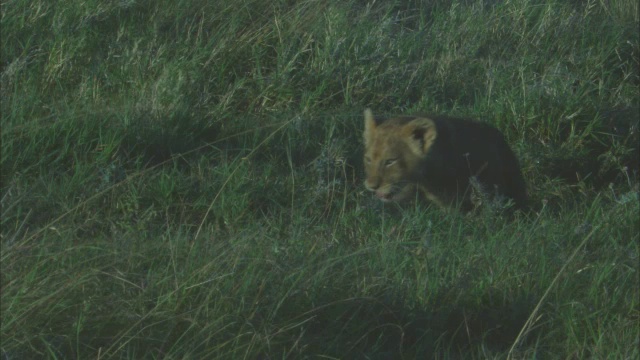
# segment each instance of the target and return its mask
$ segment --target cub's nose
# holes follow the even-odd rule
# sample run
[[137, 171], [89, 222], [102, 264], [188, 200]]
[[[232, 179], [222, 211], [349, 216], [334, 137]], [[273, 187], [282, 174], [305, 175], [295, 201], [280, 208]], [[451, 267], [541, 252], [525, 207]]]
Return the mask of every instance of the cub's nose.
[[377, 179], [373, 180], [369, 179], [366, 179], [364, 184], [365, 184], [366, 189], [373, 192], [374, 191], [376, 191], [380, 186], [380, 181]]

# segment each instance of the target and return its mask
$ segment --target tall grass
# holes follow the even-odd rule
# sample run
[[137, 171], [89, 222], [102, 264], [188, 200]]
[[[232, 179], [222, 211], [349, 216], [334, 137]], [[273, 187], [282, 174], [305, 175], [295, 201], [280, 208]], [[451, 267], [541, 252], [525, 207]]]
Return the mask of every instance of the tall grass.
[[[3, 358], [403, 358], [638, 358], [638, 259], [639, 253], [638, 142], [640, 36], [637, 1], [552, 2], [535, 0], [394, 2], [334, 1], [263, 2], [159, 1], [14, 1], [1, 3], [1, 122], [1, 350]], [[468, 216], [444, 213], [425, 204], [400, 207], [379, 204], [362, 190], [361, 152], [362, 109], [368, 105], [378, 113], [438, 112], [477, 118], [501, 129], [521, 160], [535, 211], [512, 220], [487, 212]]]

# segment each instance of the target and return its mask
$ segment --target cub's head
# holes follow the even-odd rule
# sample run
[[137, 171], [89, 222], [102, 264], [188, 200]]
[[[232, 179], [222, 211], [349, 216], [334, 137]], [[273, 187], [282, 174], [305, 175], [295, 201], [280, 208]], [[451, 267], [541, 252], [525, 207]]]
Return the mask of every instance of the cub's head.
[[389, 119], [378, 125], [370, 109], [366, 109], [364, 113], [365, 122], [364, 133], [365, 154], [364, 159], [366, 175], [365, 187], [375, 193], [377, 197], [384, 201], [400, 201], [408, 199], [415, 195], [421, 172], [420, 166], [422, 161], [428, 153], [436, 138], [436, 125], [431, 119], [418, 117], [402, 117]]

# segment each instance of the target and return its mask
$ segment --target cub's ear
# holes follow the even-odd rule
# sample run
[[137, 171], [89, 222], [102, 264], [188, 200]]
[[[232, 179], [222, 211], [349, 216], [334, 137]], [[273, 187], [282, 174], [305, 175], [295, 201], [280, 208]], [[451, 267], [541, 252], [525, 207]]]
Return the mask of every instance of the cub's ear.
[[364, 112], [364, 131], [363, 136], [365, 145], [372, 143], [376, 127], [376, 123], [373, 114], [371, 110], [367, 108]]
[[404, 125], [402, 130], [404, 139], [414, 153], [419, 156], [425, 156], [433, 144], [437, 136], [437, 131], [435, 123], [431, 119], [425, 118], [417, 118]]

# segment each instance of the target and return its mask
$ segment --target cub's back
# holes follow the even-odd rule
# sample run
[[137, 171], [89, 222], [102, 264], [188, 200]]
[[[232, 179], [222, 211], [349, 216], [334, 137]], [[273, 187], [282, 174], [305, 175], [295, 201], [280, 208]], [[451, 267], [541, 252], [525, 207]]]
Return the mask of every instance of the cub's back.
[[444, 116], [431, 116], [437, 125], [440, 142], [433, 145], [442, 147], [439, 151], [434, 151], [434, 154], [445, 154], [450, 166], [455, 167], [456, 178], [467, 186], [469, 177], [474, 176], [484, 185], [496, 185], [501, 193], [514, 200], [516, 208], [525, 208], [527, 203], [526, 186], [520, 168], [518, 160], [501, 132], [491, 125], [473, 120], [448, 117]]

